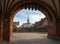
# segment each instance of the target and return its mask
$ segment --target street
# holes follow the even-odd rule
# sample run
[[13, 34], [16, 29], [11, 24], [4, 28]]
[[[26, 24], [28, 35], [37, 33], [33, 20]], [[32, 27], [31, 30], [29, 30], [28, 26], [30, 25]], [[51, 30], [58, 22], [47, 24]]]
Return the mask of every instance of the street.
[[2, 43], [2, 41], [0, 44], [60, 44], [60, 41], [52, 40], [47, 38], [47, 33], [38, 33], [29, 32], [25, 33], [13, 33], [12, 39], [9, 43], [5, 42]]

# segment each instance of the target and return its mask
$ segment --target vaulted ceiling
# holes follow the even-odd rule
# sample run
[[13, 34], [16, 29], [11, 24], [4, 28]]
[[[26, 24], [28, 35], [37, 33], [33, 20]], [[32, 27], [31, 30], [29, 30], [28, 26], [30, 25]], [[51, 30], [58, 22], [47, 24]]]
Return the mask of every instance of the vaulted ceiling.
[[[57, 13], [57, 16], [60, 16], [59, 14], [59, 0], [0, 0], [0, 14], [3, 13], [2, 11], [8, 11], [8, 10], [11, 10], [12, 11], [14, 8], [17, 8], [19, 5], [23, 6], [21, 4], [23, 4], [28, 1], [29, 2], [33, 3], [33, 2], [36, 2], [37, 1], [38, 3], [43, 2], [48, 5], [50, 7]], [[23, 8], [26, 8], [26, 6], [23, 7]], [[32, 7], [33, 8], [34, 6]], [[24, 2], [22, 3], [22, 2]], [[21, 4], [20, 3], [21, 3]]]

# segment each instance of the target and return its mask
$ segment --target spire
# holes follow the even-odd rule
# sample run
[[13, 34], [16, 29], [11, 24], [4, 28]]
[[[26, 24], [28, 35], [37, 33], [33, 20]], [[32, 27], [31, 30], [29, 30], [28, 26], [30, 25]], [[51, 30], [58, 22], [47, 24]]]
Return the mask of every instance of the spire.
[[27, 23], [29, 23], [29, 14], [27, 17]]

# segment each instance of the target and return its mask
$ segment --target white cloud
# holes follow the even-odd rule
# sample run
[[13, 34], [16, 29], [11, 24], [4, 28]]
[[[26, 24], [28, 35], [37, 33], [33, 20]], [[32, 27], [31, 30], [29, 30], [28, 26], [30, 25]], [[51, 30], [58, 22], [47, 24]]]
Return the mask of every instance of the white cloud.
[[41, 18], [44, 18], [46, 16], [44, 14], [39, 11], [34, 11], [36, 10], [31, 11], [33, 10], [28, 10], [22, 9], [21, 11], [17, 12], [14, 18], [14, 21], [19, 21], [21, 26], [22, 24], [28, 22], [26, 21], [27, 19], [27, 15], [29, 15], [29, 18], [31, 23], [34, 23], [41, 20]]
[[31, 20], [39, 21], [41, 19], [40, 16], [36, 15], [30, 15]]
[[34, 21], [32, 22], [40, 21], [42, 17], [43, 18], [46, 16], [36, 15], [31, 14], [30, 16], [30, 20]]

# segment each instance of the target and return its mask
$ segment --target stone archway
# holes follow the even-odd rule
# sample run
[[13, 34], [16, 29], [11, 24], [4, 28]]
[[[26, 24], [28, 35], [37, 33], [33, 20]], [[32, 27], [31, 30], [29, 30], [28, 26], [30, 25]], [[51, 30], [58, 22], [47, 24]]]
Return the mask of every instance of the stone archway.
[[[6, 10], [3, 13], [5, 13], [2, 15], [3, 16], [2, 19], [3, 19], [3, 28], [5, 29], [3, 30], [3, 38], [5, 41], [10, 41], [11, 38], [11, 35], [12, 35], [12, 29], [14, 28], [12, 27], [13, 24], [12, 24], [13, 18], [16, 12], [18, 12], [20, 9], [25, 8], [26, 9], [26, 8], [29, 8], [29, 9], [32, 8], [32, 9], [35, 8], [35, 9], [38, 9], [40, 11], [45, 14], [46, 17], [47, 17], [49, 24], [49, 26], [48, 26], [48, 36], [49, 38], [53, 38], [54, 36], [56, 36], [56, 19], [55, 18], [56, 16], [54, 15], [55, 14], [55, 11], [50, 6], [43, 2], [43, 1], [40, 1], [40, 0], [32, 0], [32, 1], [31, 0], [22, 0], [22, 1], [18, 2], [16, 4], [13, 5], [11, 5], [11, 7], [7, 11]], [[4, 15], [6, 15], [4, 16]], [[52, 24], [52, 25], [51, 25]]]
[[[48, 26], [48, 37], [52, 37], [52, 36], [55, 36], [55, 16], [54, 17], [52, 11], [54, 11], [51, 9], [51, 11], [49, 9], [51, 8], [48, 8], [48, 5], [46, 9], [45, 5], [42, 2], [40, 4], [38, 2], [35, 2], [33, 3], [33, 2], [29, 2], [28, 0], [27, 2], [21, 1], [25, 3], [21, 3], [21, 5], [18, 5], [18, 7], [15, 8], [15, 9], [13, 9], [12, 13], [11, 13], [10, 19], [11, 19], [11, 23], [14, 17], [15, 13], [17, 13], [19, 10], [21, 10], [22, 8], [25, 8], [26, 9], [26, 8], [29, 8], [29, 9], [32, 8], [32, 9], [35, 8], [35, 9], [38, 9], [40, 11], [44, 13], [48, 20], [49, 23], [49, 26]], [[12, 31], [11, 31], [13, 27], [10, 27], [10, 34], [12, 34]], [[39, 8], [40, 5], [41, 7]], [[35, 6], [34, 8], [33, 6]], [[50, 25], [51, 23], [52, 25]], [[36, 8], [36, 7], [38, 7]], [[42, 6], [41, 6], [42, 5]], [[45, 7], [45, 8], [44, 7]], [[12, 24], [11, 24], [12, 25]], [[52, 27], [53, 27], [53, 28]]]

